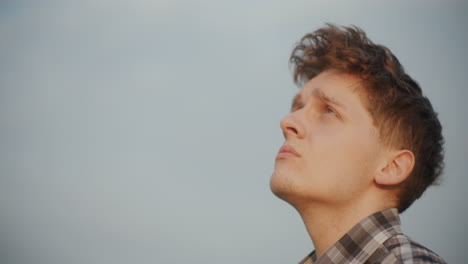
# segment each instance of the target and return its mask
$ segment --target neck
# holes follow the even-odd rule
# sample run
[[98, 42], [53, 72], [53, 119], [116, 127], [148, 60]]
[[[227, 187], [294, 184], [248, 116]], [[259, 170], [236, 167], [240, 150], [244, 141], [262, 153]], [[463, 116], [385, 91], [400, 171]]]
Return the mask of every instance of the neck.
[[369, 205], [367, 206], [357, 205], [337, 206], [311, 204], [300, 208], [296, 208], [300, 214], [315, 248], [316, 254], [318, 258], [321, 256], [356, 224], [366, 217], [376, 212], [387, 208]]

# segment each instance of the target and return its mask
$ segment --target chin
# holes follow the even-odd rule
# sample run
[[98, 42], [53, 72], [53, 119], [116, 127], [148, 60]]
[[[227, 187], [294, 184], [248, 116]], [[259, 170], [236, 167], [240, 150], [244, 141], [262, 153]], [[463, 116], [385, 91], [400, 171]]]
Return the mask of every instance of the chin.
[[279, 198], [287, 202], [291, 201], [295, 195], [296, 188], [294, 188], [294, 184], [292, 179], [286, 175], [284, 175], [275, 171], [272, 175], [270, 179], [270, 188], [273, 193], [274, 194]]
[[315, 202], [319, 201], [323, 201], [326, 196], [326, 193], [324, 193], [319, 189], [314, 188], [314, 185], [307, 185], [307, 183], [301, 180], [299, 173], [295, 175], [288, 170], [287, 173], [282, 173], [277, 170], [274, 171], [270, 179], [270, 188], [273, 194], [282, 200], [286, 202], [298, 210], [305, 205], [309, 205]]

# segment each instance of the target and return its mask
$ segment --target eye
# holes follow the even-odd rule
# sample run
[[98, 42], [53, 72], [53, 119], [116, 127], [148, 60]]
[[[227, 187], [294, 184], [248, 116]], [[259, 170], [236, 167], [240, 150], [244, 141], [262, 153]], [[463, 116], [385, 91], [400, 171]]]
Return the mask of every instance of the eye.
[[336, 111], [331, 107], [328, 105], [326, 105], [325, 108], [325, 113], [331, 115], [337, 115]]

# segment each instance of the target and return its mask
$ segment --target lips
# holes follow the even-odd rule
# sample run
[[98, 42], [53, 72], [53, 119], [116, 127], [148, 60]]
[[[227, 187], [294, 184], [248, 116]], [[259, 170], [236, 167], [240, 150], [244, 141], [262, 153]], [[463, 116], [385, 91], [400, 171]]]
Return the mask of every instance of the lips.
[[283, 145], [280, 149], [276, 158], [277, 159], [282, 159], [289, 158], [300, 157], [300, 155], [295, 149], [288, 145]]

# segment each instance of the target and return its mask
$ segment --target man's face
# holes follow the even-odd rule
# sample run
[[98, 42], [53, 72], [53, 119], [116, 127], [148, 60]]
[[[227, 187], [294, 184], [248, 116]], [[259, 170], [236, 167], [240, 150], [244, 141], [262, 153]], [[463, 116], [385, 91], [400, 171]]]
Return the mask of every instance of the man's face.
[[360, 198], [374, 183], [373, 178], [376, 171], [378, 158], [382, 152], [382, 146], [379, 141], [378, 134], [369, 112], [365, 108], [361, 95], [364, 91], [360, 85], [360, 79], [351, 75], [341, 74], [331, 71], [327, 71], [320, 74], [305, 84], [294, 100], [292, 112], [281, 121], [281, 125], [285, 138], [285, 142], [276, 159], [275, 168], [270, 183], [271, 189], [277, 196], [294, 205], [299, 205], [305, 202], [331, 203], [337, 205], [350, 203]]

